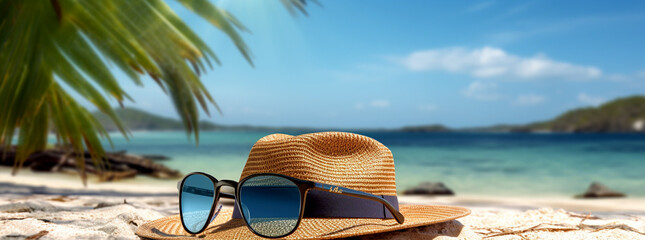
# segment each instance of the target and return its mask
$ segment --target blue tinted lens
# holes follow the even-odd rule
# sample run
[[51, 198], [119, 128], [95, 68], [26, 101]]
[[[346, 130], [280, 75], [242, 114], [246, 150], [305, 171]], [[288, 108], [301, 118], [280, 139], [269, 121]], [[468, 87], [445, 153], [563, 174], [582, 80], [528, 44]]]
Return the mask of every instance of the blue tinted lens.
[[268, 237], [277, 237], [282, 236], [290, 232], [296, 227], [300, 211], [300, 191], [296, 184], [290, 180], [282, 177], [266, 175], [264, 176], [256, 176], [245, 181], [240, 187], [240, 207], [247, 223], [254, 231], [261, 235]]
[[181, 215], [185, 228], [189, 230], [192, 233], [196, 233], [202, 229], [208, 222], [208, 218], [214, 199], [214, 186], [212, 181], [206, 176], [199, 174], [194, 174], [187, 177], [184, 181], [181, 196]]

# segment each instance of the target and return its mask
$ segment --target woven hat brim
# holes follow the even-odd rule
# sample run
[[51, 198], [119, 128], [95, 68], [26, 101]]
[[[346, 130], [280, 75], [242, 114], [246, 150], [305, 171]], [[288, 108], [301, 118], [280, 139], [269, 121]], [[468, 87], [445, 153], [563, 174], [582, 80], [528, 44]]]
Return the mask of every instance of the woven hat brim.
[[[413, 205], [400, 205], [399, 210], [405, 217], [404, 224], [399, 224], [393, 219], [346, 218], [306, 218], [302, 220], [297, 230], [284, 239], [328, 239], [349, 237], [386, 232], [421, 226], [429, 225], [457, 219], [470, 214], [470, 210], [465, 208], [453, 206]], [[249, 230], [242, 219], [231, 219], [233, 209], [222, 209], [218, 215], [205, 231], [196, 235], [188, 234], [182, 227], [179, 215], [175, 215], [155, 220], [141, 225], [135, 233], [141, 237], [155, 239], [192, 239], [196, 238], [205, 239], [263, 239]]]

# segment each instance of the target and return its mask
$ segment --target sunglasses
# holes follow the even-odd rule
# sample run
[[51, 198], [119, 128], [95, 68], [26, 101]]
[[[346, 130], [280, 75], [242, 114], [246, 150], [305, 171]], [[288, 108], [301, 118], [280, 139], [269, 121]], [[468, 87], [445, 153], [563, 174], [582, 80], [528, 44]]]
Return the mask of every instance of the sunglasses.
[[[303, 180], [279, 174], [268, 173], [256, 174], [246, 177], [238, 183], [231, 180], [219, 180], [205, 173], [195, 172], [189, 174], [178, 183], [181, 222], [185, 230], [193, 235], [203, 232], [220, 211], [221, 207], [218, 203], [220, 197], [234, 199], [237, 209], [239, 209], [247, 227], [254, 233], [262, 237], [271, 238], [284, 237], [294, 232], [300, 223], [305, 211], [305, 204], [307, 193], [311, 190], [323, 191], [346, 196], [375, 201], [386, 207], [399, 224], [404, 223], [404, 216], [393, 207], [386, 199], [369, 193], [342, 187]], [[224, 186], [235, 188], [235, 195], [219, 191]]]

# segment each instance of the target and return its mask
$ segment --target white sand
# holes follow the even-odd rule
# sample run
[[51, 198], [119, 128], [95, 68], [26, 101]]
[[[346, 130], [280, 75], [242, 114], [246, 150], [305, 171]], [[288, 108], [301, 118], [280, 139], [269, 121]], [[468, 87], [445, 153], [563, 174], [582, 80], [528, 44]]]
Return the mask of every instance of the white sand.
[[53, 173], [33, 172], [28, 169], [22, 169], [17, 175], [11, 176], [11, 168], [0, 166], [0, 183], [18, 183], [26, 185], [57, 189], [82, 190], [82, 191], [89, 190], [119, 191], [145, 193], [158, 193], [162, 192], [169, 193], [176, 193], [176, 184], [178, 180], [161, 180], [148, 177], [137, 176], [136, 179], [126, 179], [118, 182], [102, 183], [98, 182], [96, 176], [88, 174], [87, 186], [84, 186], [79, 176], [59, 173]]
[[[88, 188], [84, 188], [77, 177], [48, 174], [35, 174], [25, 170], [15, 177], [10, 177], [6, 169], [0, 169], [0, 239], [23, 239], [35, 235], [45, 239], [138, 239], [134, 233], [137, 227], [147, 221], [178, 213], [178, 200], [176, 196], [175, 181], [155, 181], [151, 179], [116, 183], [90, 183]], [[472, 214], [456, 221], [403, 231], [367, 236], [363, 239], [563, 239], [645, 239], [645, 198], [586, 200], [563, 198], [515, 198], [484, 196], [430, 197], [402, 196], [400, 202], [406, 204], [436, 204], [465, 206], [471, 208]], [[230, 201], [225, 207], [231, 207]]]
[[620, 214], [636, 214], [645, 215], [645, 198], [641, 197], [633, 198], [617, 198], [595, 199], [580, 199], [561, 197], [507, 197], [485, 196], [460, 195], [452, 197], [436, 197], [429, 200], [428, 197], [408, 196], [403, 197], [403, 203], [416, 204], [423, 204], [430, 201], [434, 204], [467, 206], [472, 207], [499, 207], [507, 209], [511, 209], [526, 210], [546, 207], [558, 209], [565, 209], [571, 211], [590, 213], [602, 215], [615, 213]]

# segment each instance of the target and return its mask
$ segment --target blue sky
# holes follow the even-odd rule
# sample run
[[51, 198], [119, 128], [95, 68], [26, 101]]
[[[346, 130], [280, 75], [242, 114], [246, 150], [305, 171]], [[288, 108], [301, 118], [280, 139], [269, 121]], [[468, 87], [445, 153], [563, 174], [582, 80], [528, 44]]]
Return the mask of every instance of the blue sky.
[[[384, 127], [388, 128], [412, 125], [441, 124], [453, 127], [481, 126], [502, 123], [522, 123], [549, 119], [571, 108], [597, 105], [617, 97], [645, 93], [645, 1], [440, 1], [320, 0], [323, 6], [309, 5], [309, 17], [291, 17], [278, 1], [222, 0], [214, 3], [232, 12], [253, 32], [243, 35], [254, 56], [255, 69], [248, 65], [231, 42], [215, 28], [173, 1], [169, 1], [172, 8], [211, 46], [223, 63], [205, 75], [202, 80], [223, 110], [223, 115], [202, 118], [219, 123], [276, 126], [298, 126], [344, 128]], [[144, 88], [134, 86], [129, 80], [123, 78], [122, 83], [135, 102], [125, 104], [169, 117], [177, 117], [169, 98], [151, 80], [147, 80]]]

